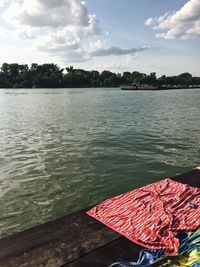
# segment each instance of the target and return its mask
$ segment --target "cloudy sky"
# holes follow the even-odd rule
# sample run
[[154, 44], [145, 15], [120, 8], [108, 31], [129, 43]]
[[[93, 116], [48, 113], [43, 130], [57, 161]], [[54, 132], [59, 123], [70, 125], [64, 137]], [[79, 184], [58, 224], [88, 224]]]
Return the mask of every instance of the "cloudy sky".
[[53, 62], [61, 66], [72, 65], [79, 68], [101, 70], [105, 69], [117, 72], [130, 71], [136, 70], [148, 73], [154, 71], [159, 75], [166, 74], [172, 75], [181, 73], [186, 71], [196, 75], [200, 76], [199, 62], [200, 58], [200, 0], [88, 0], [84, 1], [76, 0], [0, 0], [0, 64], [4, 62], [30, 63], [34, 62], [41, 63]]

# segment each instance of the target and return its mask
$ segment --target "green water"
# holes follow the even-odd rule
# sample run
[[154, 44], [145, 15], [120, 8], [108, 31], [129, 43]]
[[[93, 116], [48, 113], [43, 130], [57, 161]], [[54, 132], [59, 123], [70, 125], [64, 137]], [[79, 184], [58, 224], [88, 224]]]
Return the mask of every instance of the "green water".
[[200, 164], [200, 90], [182, 90], [151, 92], [122, 91], [117, 89], [21, 89], [17, 90], [7, 89], [0, 90], [0, 233], [1, 237], [66, 214], [98, 202], [112, 196], [142, 185], [189, 170], [193, 167]]

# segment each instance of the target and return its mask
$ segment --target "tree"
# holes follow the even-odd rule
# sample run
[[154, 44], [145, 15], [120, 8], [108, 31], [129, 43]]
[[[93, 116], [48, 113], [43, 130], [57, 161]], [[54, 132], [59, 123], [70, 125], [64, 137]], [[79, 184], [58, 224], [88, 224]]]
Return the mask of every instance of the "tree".
[[157, 73], [153, 72], [151, 73], [150, 74], [150, 75], [143, 77], [140, 82], [142, 82], [144, 84], [152, 85], [153, 86], [157, 85], [157, 81], [156, 74]]
[[131, 73], [129, 72], [124, 72], [122, 76], [122, 78], [124, 82], [124, 83], [129, 84], [131, 84], [133, 82], [133, 78]]
[[55, 88], [62, 87], [63, 85], [63, 69], [61, 69], [55, 64], [45, 64], [39, 65], [35, 63], [31, 65], [30, 72], [32, 74], [30, 74], [32, 82], [32, 86], [34, 87], [41, 88]]
[[122, 75], [119, 73], [114, 73], [110, 71], [105, 70], [100, 73], [94, 70], [88, 71], [81, 69], [76, 69], [72, 66], [70, 66], [65, 69], [59, 67], [55, 64], [42, 64], [32, 63], [30, 67], [26, 64], [20, 64], [14, 63], [10, 64], [6, 63], [3, 63], [0, 69], [0, 88], [48, 88], [71, 87], [97, 87], [101, 86], [108, 87], [114, 87], [119, 86], [122, 84], [127, 84], [136, 83], [163, 86], [161, 85], [173, 86], [177, 86], [200, 85], [200, 77], [193, 77], [190, 73], [186, 72], [176, 76], [168, 76], [164, 75], [157, 79], [155, 71], [149, 74], [149, 75], [135, 71], [131, 73], [126, 71]]

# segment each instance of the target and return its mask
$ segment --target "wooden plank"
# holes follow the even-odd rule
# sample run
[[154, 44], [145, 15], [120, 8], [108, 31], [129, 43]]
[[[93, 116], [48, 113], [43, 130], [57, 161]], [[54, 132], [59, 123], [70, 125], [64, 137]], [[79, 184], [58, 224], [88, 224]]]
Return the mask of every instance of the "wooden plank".
[[188, 172], [184, 174], [178, 175], [174, 177], [170, 178], [178, 182], [190, 185], [190, 186], [200, 188], [200, 168], [198, 167], [192, 171]]
[[0, 240], [0, 267], [25, 266], [29, 267], [38, 266], [58, 267], [81, 256], [118, 238], [120, 235], [111, 230], [106, 228], [102, 224], [85, 214], [85, 210], [73, 214], [27, 230], [9, 237]]
[[[93, 265], [94, 266], [102, 266], [100, 262], [105, 263], [117, 260], [119, 255], [119, 250], [123, 254], [119, 257], [128, 260], [129, 255], [133, 261], [134, 256], [138, 257], [139, 246], [121, 237], [121, 236], [85, 214], [85, 211], [90, 208], [86, 209], [64, 217], [32, 228], [22, 232], [0, 240], [0, 267], [49, 267], [72, 266], [78, 266], [80, 267], [87, 263], [87, 267], [92, 265], [88, 265], [90, 260], [95, 262], [100, 265]], [[196, 169], [192, 171], [172, 178], [178, 182], [187, 183], [191, 186], [200, 187], [200, 169]], [[127, 254], [127, 250], [130, 250], [131, 254]], [[74, 265], [76, 264], [84, 264], [82, 265]]]
[[141, 246], [135, 244], [124, 237], [122, 237], [118, 239], [86, 255], [85, 255], [74, 261], [64, 265], [61, 267], [106, 267], [115, 262], [122, 261], [137, 261], [139, 253], [142, 248]]

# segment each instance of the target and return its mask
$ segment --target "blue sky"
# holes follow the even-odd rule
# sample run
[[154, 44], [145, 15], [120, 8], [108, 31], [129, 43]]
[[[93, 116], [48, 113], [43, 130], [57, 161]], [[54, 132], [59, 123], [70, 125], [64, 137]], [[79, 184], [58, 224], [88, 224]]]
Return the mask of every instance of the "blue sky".
[[155, 71], [159, 76], [163, 74], [174, 75], [187, 71], [200, 77], [199, 63], [200, 31], [200, 0], [123, 0], [88, 0], [84, 3], [78, 0], [0, 0], [0, 13], [1, 17], [0, 24], [0, 63], [7, 62], [29, 63], [34, 62], [42, 63], [53, 62], [61, 66], [72, 65], [79, 68], [101, 70], [105, 69], [117, 72], [138, 70], [147, 73]]

